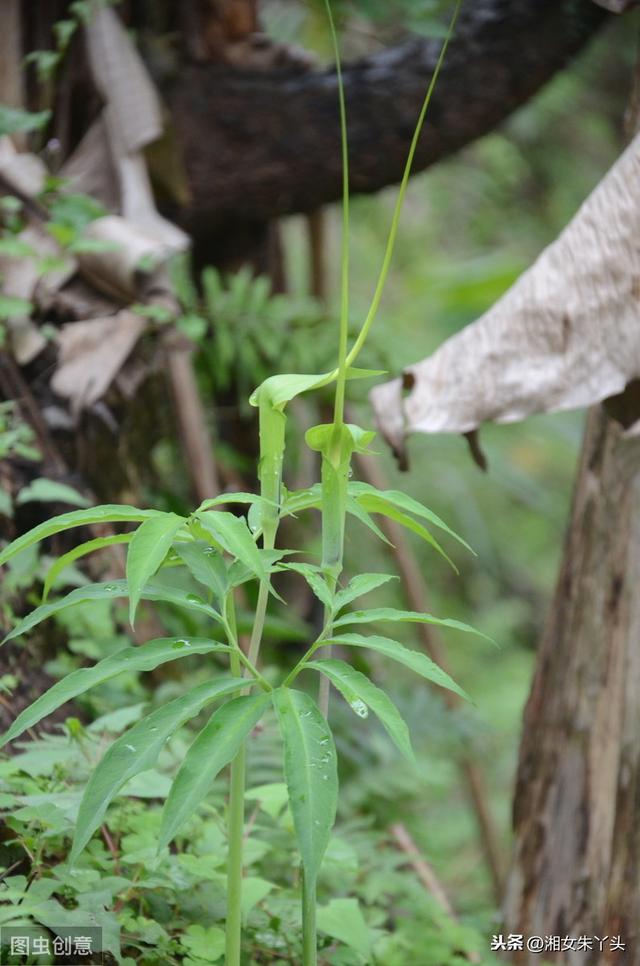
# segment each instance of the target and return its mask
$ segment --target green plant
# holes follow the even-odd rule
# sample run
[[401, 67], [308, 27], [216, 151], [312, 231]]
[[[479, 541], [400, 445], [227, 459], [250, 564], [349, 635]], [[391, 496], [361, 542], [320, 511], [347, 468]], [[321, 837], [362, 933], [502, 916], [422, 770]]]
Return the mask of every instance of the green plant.
[[[403, 756], [413, 759], [409, 730], [390, 698], [352, 665], [331, 655], [331, 648], [367, 648], [406, 666], [425, 679], [466, 696], [456, 683], [427, 657], [388, 637], [344, 631], [354, 625], [387, 622], [427, 622], [478, 634], [462, 622], [391, 608], [348, 610], [353, 602], [393, 578], [385, 574], [359, 574], [342, 586], [345, 520], [350, 515], [381, 537], [371, 514], [383, 514], [417, 534], [449, 559], [425, 522], [466, 544], [434, 512], [397, 490], [381, 491], [350, 479], [353, 453], [366, 453], [375, 433], [344, 422], [346, 381], [378, 374], [354, 367], [378, 310], [391, 259], [416, 143], [461, 2], [457, 0], [451, 23], [415, 130], [372, 303], [352, 348], [348, 348], [349, 202], [345, 108], [335, 30], [327, 3], [338, 68], [344, 180], [343, 211], [342, 290], [337, 368], [327, 373], [269, 376], [250, 398], [260, 413], [260, 494], [234, 493], [206, 500], [189, 516], [117, 505], [88, 508], [52, 518], [11, 543], [0, 555], [0, 565], [42, 540], [73, 527], [102, 522], [138, 525], [131, 533], [88, 541], [55, 563], [53, 577], [86, 554], [117, 541], [128, 545], [126, 579], [78, 587], [64, 598], [43, 603], [16, 625], [5, 640], [16, 639], [42, 622], [76, 604], [128, 597], [131, 625], [141, 600], [166, 601], [195, 612], [220, 626], [222, 640], [191, 636], [157, 639], [139, 647], [124, 647], [90, 667], [73, 670], [21, 713], [3, 737], [3, 743], [13, 740], [65, 703], [127, 671], [147, 671], [191, 655], [227, 655], [230, 674], [211, 677], [154, 709], [113, 742], [87, 781], [78, 812], [69, 863], [75, 864], [101, 824], [112, 800], [129, 780], [154, 766], [170, 736], [214, 701], [226, 698], [193, 741], [169, 790], [157, 833], [157, 852], [160, 857], [206, 798], [219, 771], [231, 764], [228, 824], [226, 959], [228, 966], [240, 966], [247, 739], [270, 708], [275, 712], [284, 748], [284, 770], [289, 804], [302, 864], [302, 959], [305, 966], [317, 963], [316, 883], [336, 814], [338, 795], [337, 758], [333, 735], [327, 721], [329, 683], [341, 693], [358, 717], [374, 712]], [[268, 680], [258, 668], [273, 575], [285, 570], [302, 576], [325, 609], [322, 630], [281, 682]], [[321, 482], [306, 490], [289, 492], [284, 485], [286, 405], [299, 394], [336, 383], [333, 421], [308, 430], [306, 444], [321, 457]], [[320, 563], [288, 559], [301, 551], [275, 548], [280, 519], [310, 509], [321, 510], [322, 548]], [[235, 602], [236, 590], [249, 581], [258, 583], [257, 601], [247, 653], [240, 644]], [[153, 579], [164, 568], [184, 568], [202, 590], [195, 594]], [[324, 910], [323, 923], [344, 931], [355, 923], [352, 907], [338, 904]], [[293, 684], [304, 671], [316, 671], [320, 679], [320, 703]], [[222, 506], [249, 507], [246, 520]], [[45, 581], [45, 598], [54, 579]]]
[[[5, 830], [0, 848], [0, 861], [6, 866], [0, 915], [3, 924], [102, 925], [106, 951], [120, 957], [124, 966], [201, 966], [223, 960], [226, 841], [223, 828], [225, 784], [221, 778], [214, 782], [206, 803], [179, 831], [175, 850], [166, 850], [155, 860], [155, 842], [172, 772], [189, 747], [190, 733], [178, 734], [162, 752], [157, 767], [133, 780], [130, 797], [120, 796], [110, 807], [108, 823], [86, 848], [81, 866], [71, 870], [65, 860], [74, 824], [74, 812], [89, 774], [108, 742], [142, 717], [145, 694], [133, 671], [101, 687], [114, 711], [101, 715], [80, 731], [71, 719], [59, 726], [60, 732], [18, 744], [15, 755], [0, 764], [0, 814]], [[414, 876], [404, 869], [406, 857], [395, 848], [386, 830], [372, 827], [370, 818], [345, 814], [343, 795], [341, 827], [332, 837], [323, 863], [318, 920], [320, 960], [330, 966], [361, 966], [364, 962], [387, 966], [417, 963], [444, 966], [462, 962], [463, 950], [476, 953], [486, 948], [491, 923], [488, 915], [455, 922], [441, 912]], [[246, 832], [244, 893], [245, 929], [243, 951], [249, 964], [301, 962], [295, 847], [286, 790], [279, 775], [279, 734], [272, 718], [251, 744], [249, 762], [256, 784], [245, 796], [249, 815]], [[402, 768], [380, 734], [378, 742], [368, 742], [366, 772], [395, 769], [397, 777]], [[351, 713], [346, 705], [333, 713], [338, 736], [357, 738], [349, 733]], [[361, 788], [363, 773], [342, 778], [343, 789], [354, 794]], [[104, 630], [94, 629], [94, 643], [105, 651], [110, 642]], [[89, 607], [79, 608], [84, 621], [96, 621]], [[487, 966], [496, 962], [486, 951], [481, 961]], [[429, 740], [429, 767], [433, 768], [433, 740]], [[390, 781], [390, 797], [401, 790]], [[407, 782], [414, 769], [404, 768]], [[81, 620], [73, 618], [78, 634]]]

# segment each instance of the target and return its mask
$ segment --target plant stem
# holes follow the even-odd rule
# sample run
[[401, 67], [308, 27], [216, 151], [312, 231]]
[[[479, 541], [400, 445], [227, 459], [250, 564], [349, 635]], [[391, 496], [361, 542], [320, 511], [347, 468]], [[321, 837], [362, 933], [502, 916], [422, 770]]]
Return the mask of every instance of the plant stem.
[[230, 794], [228, 820], [228, 843], [227, 908], [226, 935], [226, 966], [240, 966], [241, 948], [241, 933], [242, 929], [241, 914], [243, 855], [244, 809], [246, 758], [246, 749], [243, 745], [231, 765]]
[[315, 881], [308, 883], [306, 875], [303, 871], [302, 880], [302, 918], [303, 940], [303, 966], [317, 966], [317, 945], [316, 922], [316, 888]]
[[[244, 808], [246, 781], [246, 743], [244, 743], [234, 759], [231, 766], [228, 824], [227, 916], [226, 927], [226, 966], [240, 966], [242, 928], [241, 913], [244, 831]], [[236, 645], [230, 656], [231, 671], [235, 675], [246, 674], [247, 670], [254, 674], [261, 683], [271, 690], [270, 686], [259, 673], [256, 668], [263, 631], [268, 600], [269, 582], [267, 577], [260, 584], [250, 643], [248, 659], [244, 657], [237, 643], [235, 611], [231, 594], [229, 598], [229, 625], [232, 641]]]
[[248, 657], [248, 661], [251, 666], [256, 668], [259, 654], [267, 608], [269, 592], [269, 579], [268, 577], [260, 581], [253, 626], [250, 641]]
[[315, 641], [295, 666], [285, 679], [282, 686], [285, 687], [290, 687], [294, 680], [303, 669], [305, 665], [311, 658], [317, 649], [327, 643], [324, 641]]
[[243, 652], [238, 645], [238, 656], [244, 668], [245, 672], [248, 672], [260, 685], [264, 691], [272, 691], [273, 689], [271, 685], [258, 671], [251, 661]]
[[[318, 698], [318, 703], [320, 710], [326, 719], [328, 718], [330, 691], [330, 679], [325, 675], [320, 675]], [[332, 611], [325, 605], [324, 616], [324, 622], [323, 637], [326, 632], [330, 637], [333, 630]], [[326, 657], [331, 657], [333, 646], [329, 644], [326, 651]], [[335, 590], [335, 582], [332, 589]]]
[[[228, 856], [227, 889], [226, 952], [226, 966], [240, 966], [241, 946], [241, 906], [242, 884], [245, 777], [246, 763], [246, 750], [244, 744], [233, 760], [231, 767], [229, 808], [228, 815]], [[238, 676], [241, 672], [241, 663], [238, 651], [234, 650], [230, 656], [231, 673]]]
[[347, 365], [346, 363], [348, 336], [349, 294], [349, 183], [348, 150], [345, 99], [339, 47], [330, 2], [325, 0], [325, 6], [330, 29], [335, 58], [339, 102], [341, 137], [342, 167], [342, 233], [341, 256], [341, 303], [339, 337], [339, 358], [334, 411], [334, 423], [340, 428], [344, 419], [344, 409], [346, 374]]
[[401, 213], [414, 157], [424, 121], [452, 35], [454, 31], [462, 0], [457, 0], [430, 83], [427, 90], [414, 132], [396, 202], [380, 272], [370, 307], [359, 334], [346, 359], [347, 367], [352, 365], [363, 346], [375, 317], [381, 300], [394, 248]]

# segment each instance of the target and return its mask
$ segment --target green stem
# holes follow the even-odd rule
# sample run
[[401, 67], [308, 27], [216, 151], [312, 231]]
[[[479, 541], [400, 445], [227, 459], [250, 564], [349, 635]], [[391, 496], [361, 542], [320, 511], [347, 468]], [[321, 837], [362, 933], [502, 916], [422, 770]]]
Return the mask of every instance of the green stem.
[[226, 966], [240, 966], [241, 954], [242, 924], [241, 919], [244, 828], [244, 809], [246, 762], [246, 749], [244, 744], [233, 761], [231, 767], [229, 811], [228, 818], [228, 842], [227, 909], [226, 934]]
[[248, 658], [248, 666], [256, 668], [258, 660], [265, 620], [269, 594], [269, 578], [267, 577], [260, 581], [253, 626], [250, 640]]
[[273, 690], [272, 686], [257, 669], [251, 661], [238, 646], [238, 656], [246, 672], [248, 672], [259, 683], [263, 690], [269, 692]]
[[[242, 931], [241, 913], [244, 831], [244, 817], [246, 778], [246, 744], [243, 744], [233, 761], [231, 767], [228, 821], [227, 919], [226, 926], [226, 966], [240, 966]], [[268, 581], [261, 581], [251, 638], [249, 658], [245, 658], [238, 644], [235, 611], [231, 593], [228, 598], [228, 624], [231, 643], [236, 645], [230, 655], [230, 664], [232, 675], [241, 676], [243, 663], [270, 690], [270, 686], [254, 668], [257, 662], [264, 624], [268, 599]]]
[[[320, 675], [318, 690], [318, 705], [321, 712], [325, 718], [328, 718], [330, 693], [330, 682], [326, 675]], [[332, 645], [328, 645], [326, 655], [327, 657], [331, 657], [333, 649]]]
[[[227, 913], [226, 930], [226, 966], [240, 966], [242, 929], [241, 914], [244, 820], [244, 807], [246, 760], [246, 750], [244, 744], [233, 760], [231, 767], [228, 823]], [[241, 663], [238, 651], [234, 649], [230, 656], [231, 673], [238, 677], [241, 672]]]
[[[318, 703], [320, 710], [326, 719], [328, 718], [330, 689], [330, 683], [329, 678], [324, 675], [320, 675], [318, 698]], [[333, 631], [333, 625], [331, 609], [325, 606], [323, 636], [326, 634], [330, 636]], [[327, 647], [326, 656], [330, 658], [334, 647], [330, 643]], [[335, 581], [332, 591], [335, 591]]]
[[[228, 899], [226, 937], [226, 966], [240, 966], [241, 946], [241, 914], [244, 820], [244, 804], [246, 781], [246, 742], [232, 761], [231, 772], [228, 825], [229, 846], [228, 851], [227, 894]], [[260, 581], [248, 656], [244, 655], [239, 646], [232, 593], [228, 598], [228, 625], [230, 632], [230, 641], [234, 647], [231, 656], [231, 669], [233, 674], [252, 673], [267, 690], [273, 689], [257, 670], [257, 666], [267, 609], [269, 590], [269, 577]], [[281, 452], [278, 447], [278, 452], [261, 477], [261, 491], [266, 500], [266, 512], [263, 521], [263, 547], [273, 550], [278, 523], [278, 514], [272, 510], [278, 505], [281, 467]], [[284, 423], [280, 413], [267, 426], [269, 411], [261, 406], [261, 448], [263, 439], [274, 426], [284, 441]]]
[[290, 687], [294, 680], [298, 676], [320, 647], [329, 645], [330, 641], [325, 640], [322, 634], [308, 649], [303, 656], [294, 667], [284, 681], [282, 687]]
[[302, 882], [302, 918], [303, 940], [303, 966], [317, 966], [317, 945], [316, 922], [316, 888], [315, 881], [307, 883], [307, 877], [303, 871]]
[[346, 111], [343, 81], [339, 48], [330, 2], [325, 0], [325, 6], [330, 29], [335, 58], [339, 100], [342, 160], [342, 233], [341, 256], [341, 307], [340, 316], [338, 373], [335, 393], [334, 422], [339, 428], [344, 420], [345, 383], [346, 384], [349, 303], [349, 177]]
[[347, 366], [352, 366], [365, 342], [379, 307], [391, 261], [401, 213], [415, 153], [425, 118], [452, 35], [454, 31], [462, 0], [457, 0], [443, 44], [416, 124], [396, 202], [380, 272], [370, 307], [357, 339], [347, 356], [346, 362]]

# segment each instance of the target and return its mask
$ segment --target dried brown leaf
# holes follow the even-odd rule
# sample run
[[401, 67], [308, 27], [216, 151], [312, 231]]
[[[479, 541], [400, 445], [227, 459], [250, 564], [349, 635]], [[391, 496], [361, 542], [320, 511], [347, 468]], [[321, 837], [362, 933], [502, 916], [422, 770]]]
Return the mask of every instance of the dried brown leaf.
[[557, 239], [486, 314], [445, 342], [433, 355], [407, 368], [404, 383], [413, 386], [403, 398], [403, 379], [396, 379], [375, 388], [370, 395], [379, 425], [394, 449], [401, 451], [406, 434], [416, 431], [469, 433], [485, 421], [510, 422], [521, 420], [532, 414], [582, 408], [621, 393], [629, 383], [640, 376], [640, 135], [637, 136]]

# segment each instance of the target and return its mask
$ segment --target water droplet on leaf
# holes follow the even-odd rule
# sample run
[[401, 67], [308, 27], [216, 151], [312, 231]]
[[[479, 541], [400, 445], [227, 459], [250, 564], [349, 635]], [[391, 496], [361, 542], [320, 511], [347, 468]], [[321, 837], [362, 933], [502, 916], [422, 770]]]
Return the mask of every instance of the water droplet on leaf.
[[359, 699], [354, 699], [353, 701], [349, 702], [352, 709], [359, 717], [364, 718], [368, 717], [368, 709], [365, 703]]

